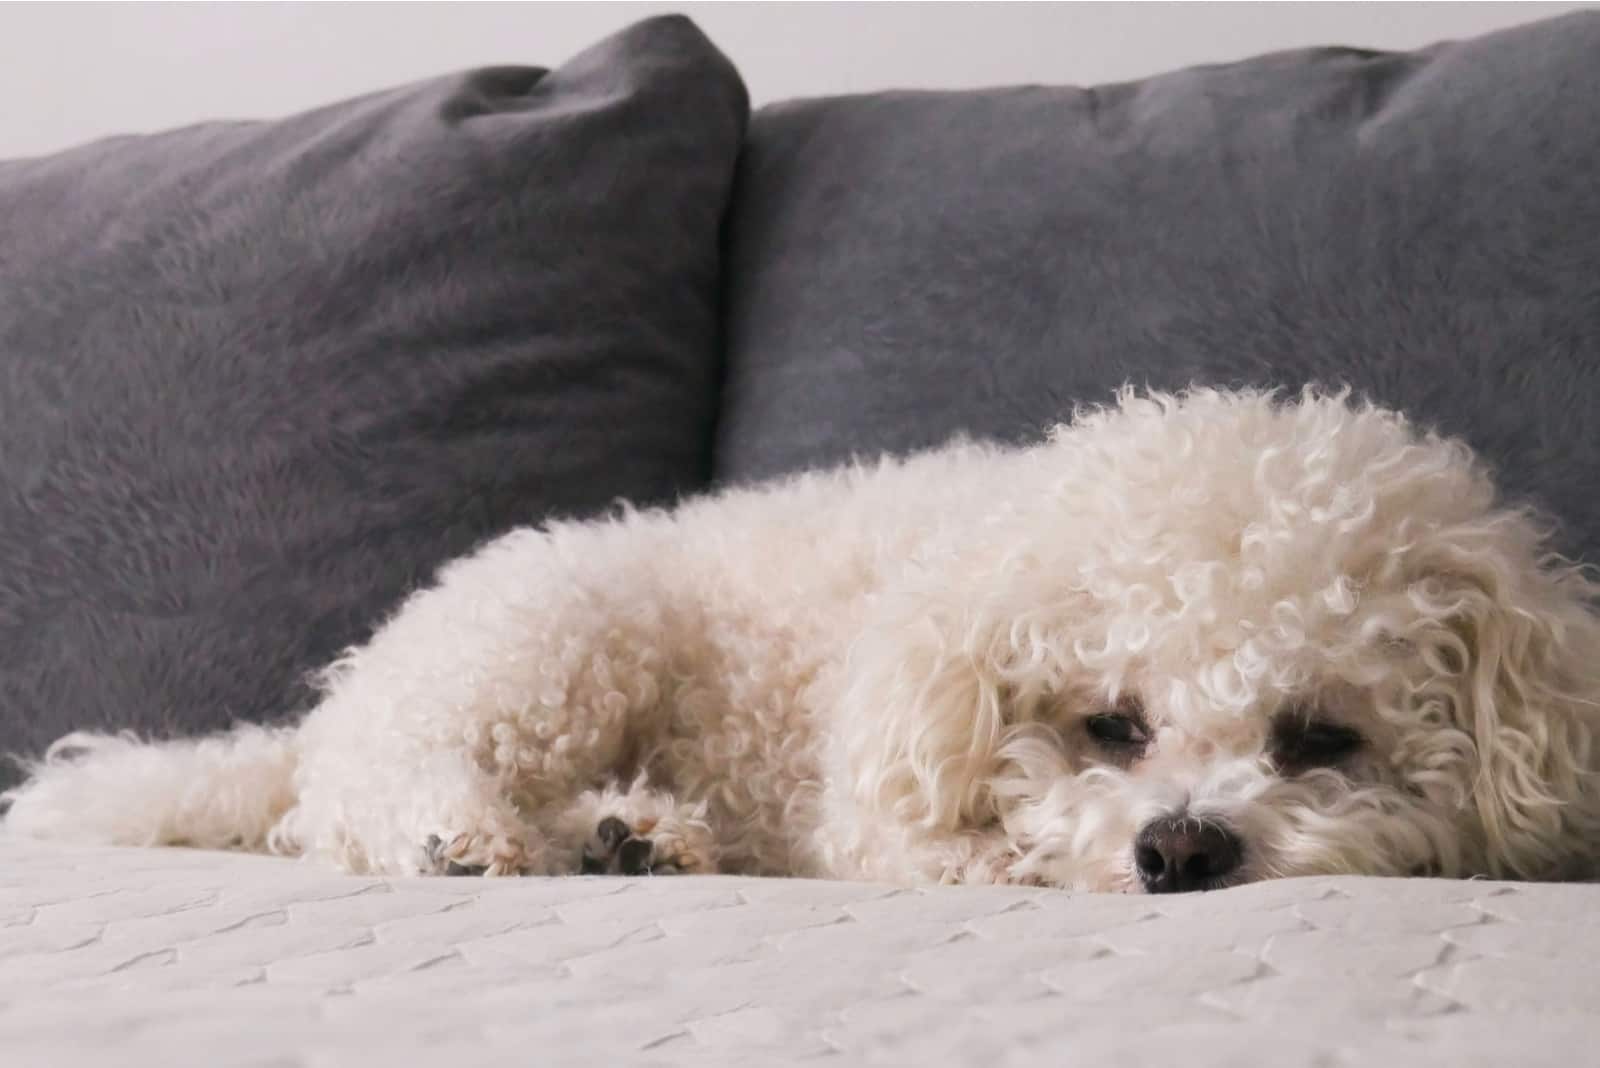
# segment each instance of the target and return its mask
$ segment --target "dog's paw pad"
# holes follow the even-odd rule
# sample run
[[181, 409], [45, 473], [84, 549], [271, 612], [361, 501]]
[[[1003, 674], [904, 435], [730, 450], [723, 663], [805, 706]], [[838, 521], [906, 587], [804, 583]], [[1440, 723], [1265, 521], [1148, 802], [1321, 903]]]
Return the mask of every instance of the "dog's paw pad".
[[652, 874], [669, 874], [710, 869], [709, 862], [694, 854], [682, 836], [670, 833], [662, 824], [651, 819], [634, 828], [615, 816], [608, 816], [600, 821], [584, 847], [579, 866], [580, 874], [608, 874], [634, 876]]
[[633, 829], [623, 820], [613, 815], [601, 819], [584, 847], [580, 865], [581, 874], [613, 874], [636, 875], [649, 873], [653, 848], [649, 841], [635, 836]]
[[597, 838], [607, 851], [615, 851], [628, 839], [632, 836], [632, 831], [624, 821], [614, 816], [610, 816], [600, 821], [596, 833]]
[[654, 852], [654, 848], [651, 842], [638, 838], [629, 838], [622, 843], [617, 852], [617, 862], [619, 871], [625, 875], [636, 875], [649, 874], [653, 868], [651, 864]]
[[429, 835], [424, 845], [424, 855], [429, 866], [441, 865], [443, 861], [444, 842], [439, 835]]

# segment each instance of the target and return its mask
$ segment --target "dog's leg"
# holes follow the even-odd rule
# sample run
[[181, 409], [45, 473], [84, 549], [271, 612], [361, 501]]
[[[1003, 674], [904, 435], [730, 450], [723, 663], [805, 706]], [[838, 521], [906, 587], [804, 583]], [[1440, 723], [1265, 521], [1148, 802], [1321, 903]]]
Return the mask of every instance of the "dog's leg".
[[586, 791], [557, 813], [549, 823], [552, 861], [556, 871], [587, 874], [708, 874], [717, 871], [717, 846], [704, 803], [695, 805], [678, 802], [669, 794], [648, 788], [641, 777], [625, 788], [614, 784], [602, 790]]
[[[566, 531], [564, 538], [528, 531], [513, 533], [445, 569], [437, 586], [413, 597], [364, 647], [354, 650], [326, 674], [324, 698], [302, 724], [297, 810], [286, 821], [286, 837], [348, 869], [399, 874], [531, 874], [563, 869], [546, 843], [552, 820], [586, 790], [634, 774], [664, 727], [672, 691], [702, 660], [682, 650], [699, 632], [684, 599], [663, 588], [658, 547], [596, 526]], [[662, 865], [672, 852], [666, 834], [678, 823], [672, 812], [629, 795], [638, 810], [618, 818], [655, 820]], [[583, 832], [595, 834], [599, 816]]]
[[313, 748], [303, 769], [299, 803], [282, 822], [282, 834], [301, 851], [328, 858], [349, 871], [394, 875], [508, 875], [540, 873], [550, 868], [543, 839], [527, 825], [505, 790], [464, 748], [448, 747], [422, 754], [401, 744], [405, 739], [374, 739], [363, 767], [353, 768], [344, 748]]

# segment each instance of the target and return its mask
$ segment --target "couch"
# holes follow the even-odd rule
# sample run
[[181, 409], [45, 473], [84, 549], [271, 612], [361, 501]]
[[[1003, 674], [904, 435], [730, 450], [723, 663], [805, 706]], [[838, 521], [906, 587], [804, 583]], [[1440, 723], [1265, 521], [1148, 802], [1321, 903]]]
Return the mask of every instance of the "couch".
[[[1098, 88], [1028, 87], [788, 101], [751, 112], [736, 68], [685, 18], [652, 18], [560, 65], [467, 71], [270, 122], [217, 122], [0, 165], [0, 750], [27, 755], [76, 727], [166, 734], [293, 717], [312, 697], [307, 677], [453, 557], [513, 526], [691, 495], [962, 435], [1025, 441], [1120, 385], [1343, 385], [1469, 441], [1497, 467], [1506, 494], [1548, 515], [1567, 554], [1600, 562], [1600, 135], [1600, 15], [1583, 13], [1409, 53], [1308, 49]], [[640, 1063], [1582, 1064], [1600, 1040], [1595, 887], [1315, 877], [1156, 900], [1008, 887], [899, 887], [729, 878], [394, 880], [340, 876], [282, 858], [70, 847], [0, 837], [0, 1049], [13, 1064], [567, 1063], [617, 1057]]]

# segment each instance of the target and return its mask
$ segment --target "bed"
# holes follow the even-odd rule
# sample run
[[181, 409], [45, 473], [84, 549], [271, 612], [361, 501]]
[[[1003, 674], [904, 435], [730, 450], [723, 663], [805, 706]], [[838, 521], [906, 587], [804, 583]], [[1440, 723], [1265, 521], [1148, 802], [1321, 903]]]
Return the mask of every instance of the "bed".
[[310, 1066], [370, 1063], [573, 1064], [764, 1064], [802, 1062], [906, 1064], [1481, 1065], [1582, 1065], [1599, 1046], [1600, 886], [1332, 878], [1283, 880], [1201, 895], [1103, 896], [1014, 887], [895, 888], [882, 885], [715, 877], [518, 879], [386, 879], [338, 875], [295, 860], [177, 850], [88, 849], [0, 839], [0, 1047], [10, 1065]]

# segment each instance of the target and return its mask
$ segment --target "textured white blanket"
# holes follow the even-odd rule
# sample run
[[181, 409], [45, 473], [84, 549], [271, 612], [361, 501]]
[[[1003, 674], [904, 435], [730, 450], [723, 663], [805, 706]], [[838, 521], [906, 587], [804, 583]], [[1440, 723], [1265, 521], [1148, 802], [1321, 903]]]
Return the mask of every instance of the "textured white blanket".
[[1065, 1065], [1561, 1065], [1600, 1064], [1600, 887], [1360, 879], [1289, 880], [1194, 896], [1106, 897], [1012, 888], [901, 890], [869, 885], [708, 877], [394, 880], [335, 876], [289, 860], [180, 851], [81, 850], [0, 839], [0, 1061], [9, 1066], [203, 1066], [729, 1064]]

